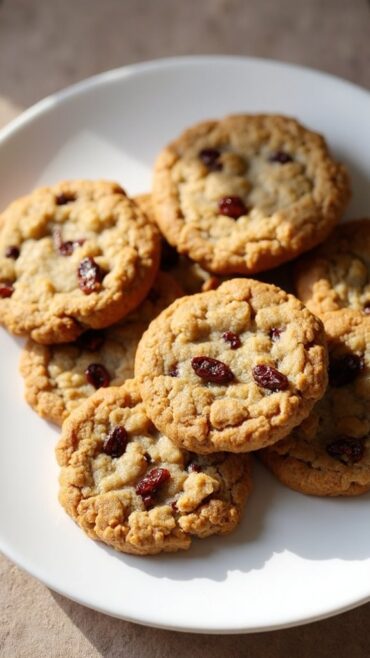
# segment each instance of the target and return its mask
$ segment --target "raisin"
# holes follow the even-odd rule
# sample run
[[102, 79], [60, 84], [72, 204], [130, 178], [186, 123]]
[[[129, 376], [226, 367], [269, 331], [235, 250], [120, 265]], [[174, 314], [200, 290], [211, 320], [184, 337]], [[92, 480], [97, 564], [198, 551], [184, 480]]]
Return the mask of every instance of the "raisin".
[[216, 359], [205, 356], [199, 356], [197, 357], [193, 357], [191, 363], [193, 369], [199, 377], [213, 383], [228, 383], [234, 379], [234, 375], [229, 367], [224, 363]]
[[58, 206], [65, 205], [72, 202], [76, 201], [76, 195], [73, 193], [69, 192], [65, 192], [55, 196], [55, 201]]
[[80, 262], [77, 273], [78, 273], [79, 286], [85, 294], [90, 294], [93, 292], [97, 291], [100, 287], [101, 282], [103, 278], [103, 273], [101, 269], [94, 259], [90, 257], [86, 257]]
[[218, 171], [222, 170], [223, 166], [219, 160], [220, 154], [219, 150], [212, 148], [205, 148], [199, 152], [199, 158], [207, 168], [211, 171]]
[[231, 348], [232, 349], [236, 349], [240, 347], [241, 343], [240, 339], [238, 335], [230, 331], [223, 333], [223, 337], [224, 341], [229, 343]]
[[171, 477], [170, 473], [167, 469], [163, 468], [154, 468], [145, 475], [139, 482], [136, 487], [136, 493], [144, 498], [144, 497], [151, 496], [151, 497], [155, 495], [160, 487]]
[[0, 282], [0, 297], [2, 298], [6, 298], [11, 297], [14, 291], [14, 287], [12, 283], [7, 281], [2, 281], [4, 282]]
[[80, 239], [78, 240], [70, 241], [66, 241], [60, 244], [59, 249], [60, 254], [64, 256], [68, 256], [72, 254], [76, 248], [80, 246], [84, 243], [84, 239]]
[[254, 367], [252, 371], [254, 378], [258, 385], [262, 387], [275, 392], [279, 391], [283, 391], [287, 389], [289, 384], [287, 377], [283, 373], [279, 372], [276, 368], [268, 365], [261, 364]]
[[15, 260], [19, 257], [20, 251], [18, 247], [14, 245], [7, 247], [7, 249], [5, 251], [5, 257], [14, 259]]
[[109, 386], [110, 382], [110, 376], [108, 372], [105, 367], [101, 364], [97, 363], [91, 363], [85, 371], [86, 381], [97, 389], [101, 387], [105, 387]]
[[179, 261], [179, 255], [175, 248], [170, 245], [167, 241], [163, 239], [162, 242], [162, 249], [161, 256], [160, 269], [164, 271], [169, 271], [177, 265]]
[[281, 150], [280, 150], [270, 155], [272, 156], [269, 157], [269, 161], [273, 163], [285, 164], [293, 161], [293, 159], [291, 155]]
[[362, 440], [356, 438], [342, 437], [330, 443], [326, 446], [326, 450], [329, 455], [345, 464], [353, 464], [360, 461], [363, 457], [364, 453], [364, 444]]
[[127, 446], [128, 440], [128, 436], [125, 428], [121, 426], [117, 426], [111, 431], [105, 440], [103, 445], [103, 449], [104, 453], [114, 458], [120, 457], [125, 451]]
[[179, 373], [178, 370], [178, 365], [176, 364], [174, 364], [170, 369], [168, 373], [170, 377], [177, 377]]
[[90, 352], [94, 352], [100, 349], [104, 343], [105, 339], [104, 331], [98, 330], [94, 330], [90, 329], [85, 332], [79, 336], [76, 342], [79, 347]]
[[280, 337], [280, 336], [283, 331], [283, 329], [275, 327], [274, 327], [270, 329], [269, 336], [272, 341], [277, 341]]
[[150, 494], [142, 496], [142, 498], [144, 505], [145, 509], [149, 509], [154, 506], [155, 502], [155, 498], [154, 495]]
[[363, 370], [365, 366], [363, 357], [355, 354], [347, 354], [339, 358], [334, 358], [330, 360], [329, 369], [329, 382], [332, 387], [341, 387], [352, 383]]
[[82, 245], [85, 241], [84, 239], [79, 239], [71, 241], [63, 241], [62, 238], [60, 229], [55, 229], [53, 234], [55, 245], [59, 252], [63, 256], [70, 256], [74, 251], [78, 247]]
[[219, 212], [223, 215], [236, 219], [243, 215], [247, 214], [247, 209], [242, 199], [238, 196], [226, 196], [219, 199], [218, 204]]

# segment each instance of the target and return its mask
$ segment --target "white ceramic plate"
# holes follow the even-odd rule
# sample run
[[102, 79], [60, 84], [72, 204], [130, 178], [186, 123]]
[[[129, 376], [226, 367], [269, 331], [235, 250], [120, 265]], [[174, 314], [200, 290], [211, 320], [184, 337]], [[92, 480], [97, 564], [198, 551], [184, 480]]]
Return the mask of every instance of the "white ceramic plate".
[[[51, 588], [83, 604], [115, 616], [153, 626], [201, 632], [228, 633], [273, 629], [321, 618], [365, 602], [370, 597], [370, 546], [369, 495], [349, 500], [313, 499], [285, 489], [260, 467], [255, 468], [255, 488], [240, 528], [228, 537], [195, 542], [189, 553], [144, 558], [121, 555], [87, 538], [57, 504], [57, 469], [53, 451], [59, 432], [36, 416], [23, 402], [22, 383], [17, 371], [20, 343], [1, 330], [0, 429], [0, 546], [5, 554]], [[368, 185], [370, 173], [370, 96], [366, 91], [332, 77], [296, 67], [252, 59], [209, 57], [165, 60], [109, 72], [42, 101], [0, 133], [0, 206], [38, 185], [75, 177], [118, 179], [131, 194], [149, 190], [153, 159], [164, 144], [192, 122], [233, 112], [280, 112], [295, 116], [309, 126], [325, 134], [335, 154], [348, 165], [352, 175], [354, 196], [348, 216], [369, 215]]]

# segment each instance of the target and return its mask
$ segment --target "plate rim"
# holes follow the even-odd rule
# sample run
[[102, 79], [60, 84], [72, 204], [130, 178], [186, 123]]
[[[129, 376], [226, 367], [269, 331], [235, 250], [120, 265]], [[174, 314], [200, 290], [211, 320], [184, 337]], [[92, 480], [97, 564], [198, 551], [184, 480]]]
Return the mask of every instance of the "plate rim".
[[[0, 148], [20, 130], [48, 112], [52, 112], [54, 107], [83, 94], [92, 89], [143, 73], [173, 68], [180, 66], [214, 64], [218, 62], [242, 63], [288, 71], [297, 73], [301, 72], [345, 88], [364, 96], [367, 102], [370, 101], [370, 92], [366, 88], [335, 75], [309, 67], [267, 58], [227, 55], [185, 55], [187, 56], [166, 57], [145, 61], [107, 70], [70, 85], [43, 98], [24, 111], [0, 130]], [[47, 577], [31, 564], [15, 550], [0, 536], [0, 550], [8, 559], [52, 590], [79, 604], [104, 614], [131, 622], [159, 629], [204, 634], [244, 634], [270, 631], [304, 625], [332, 617], [360, 606], [370, 601], [370, 593], [360, 598], [356, 597], [343, 605], [325, 612], [294, 619], [289, 622], [279, 622], [271, 624], [243, 627], [214, 628], [203, 626], [166, 624], [150, 621], [147, 614], [142, 618], [117, 613], [85, 600], [84, 596], [78, 597], [70, 594], [54, 583], [52, 578]]]
[[94, 75], [90, 76], [50, 94], [36, 102], [0, 129], [0, 144], [7, 140], [16, 131], [32, 121], [35, 117], [41, 116], [51, 110], [53, 105], [63, 103], [70, 98], [88, 91], [96, 86], [99, 86], [128, 77], [160, 68], [171, 68], [179, 65], [184, 66], [191, 64], [203, 64], [228, 61], [238, 63], [246, 62], [260, 66], [273, 67], [278, 69], [285, 68], [286, 70], [300, 72], [324, 79], [333, 83], [348, 87], [370, 99], [370, 90], [338, 76], [315, 68], [269, 58], [228, 55], [214, 55], [189, 55], [158, 58], [113, 68]]

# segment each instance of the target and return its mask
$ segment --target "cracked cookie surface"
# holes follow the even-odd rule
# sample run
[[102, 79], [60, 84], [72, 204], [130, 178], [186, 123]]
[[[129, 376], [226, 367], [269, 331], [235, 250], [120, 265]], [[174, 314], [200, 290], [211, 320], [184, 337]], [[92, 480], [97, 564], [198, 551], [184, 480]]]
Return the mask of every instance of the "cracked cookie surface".
[[123, 387], [100, 390], [82, 404], [64, 423], [61, 438], [56, 449], [57, 460], [61, 467], [59, 499], [66, 511], [92, 539], [97, 539], [122, 552], [144, 555], [188, 549], [194, 536], [203, 538], [211, 535], [229, 533], [237, 524], [251, 488], [250, 457], [221, 454], [201, 457], [180, 449], [161, 433], [156, 431], [147, 415], [135, 380], [128, 380]]
[[203, 454], [219, 450], [238, 452], [252, 451], [270, 444], [285, 436], [307, 416], [315, 402], [323, 395], [327, 382], [327, 360], [326, 341], [321, 321], [312, 315], [297, 299], [274, 286], [247, 279], [234, 279], [222, 284], [217, 290], [197, 294], [177, 300], [153, 321], [139, 343], [135, 361], [135, 376], [139, 379], [141, 393], [149, 415], [157, 427], [179, 445]]
[[116, 322], [138, 305], [151, 287], [159, 265], [160, 248], [158, 232], [135, 203], [130, 200], [118, 184], [102, 181], [72, 181], [60, 183], [50, 188], [41, 188], [11, 204], [0, 217], [0, 322], [14, 334], [27, 335], [37, 342], [46, 344], [71, 341], [88, 328], [101, 328]]
[[324, 325], [328, 336], [329, 358], [329, 383], [326, 393], [299, 427], [295, 428], [290, 436], [260, 452], [261, 459], [283, 484], [303, 493], [314, 495], [333, 496], [342, 495], [347, 496], [360, 494], [370, 490], [370, 318], [362, 319], [352, 311], [337, 311], [328, 313], [324, 317]]
[[96, 389], [93, 383], [88, 382], [88, 370], [91, 364], [102, 366], [106, 373], [108, 384], [114, 387], [123, 384], [125, 380], [133, 376], [136, 348], [143, 333], [153, 318], [183, 293], [174, 279], [169, 274], [159, 273], [147, 297], [138, 308], [133, 311], [120, 322], [104, 330], [89, 330], [73, 343], [53, 345], [40, 345], [29, 339], [21, 356], [20, 369], [24, 379], [26, 400], [40, 416], [59, 424], [85, 399], [94, 393]]
[[297, 264], [295, 271], [295, 284], [298, 296], [313, 313], [320, 315], [327, 312], [348, 308], [358, 312], [363, 316], [370, 315], [370, 219], [363, 219], [349, 222], [337, 227], [327, 241]]
[[169, 243], [211, 272], [221, 274], [249, 274], [271, 268], [293, 258], [324, 240], [340, 218], [350, 196], [349, 176], [344, 168], [332, 160], [323, 137], [305, 128], [292, 118], [273, 115], [233, 115], [218, 121], [207, 121], [191, 127], [164, 149], [158, 157], [155, 165], [153, 187], [153, 203], [156, 220]]

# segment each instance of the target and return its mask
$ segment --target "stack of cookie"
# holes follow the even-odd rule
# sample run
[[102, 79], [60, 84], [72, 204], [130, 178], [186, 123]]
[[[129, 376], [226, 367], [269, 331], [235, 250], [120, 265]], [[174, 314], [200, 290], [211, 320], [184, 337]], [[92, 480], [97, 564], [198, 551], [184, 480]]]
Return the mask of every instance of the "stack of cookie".
[[[367, 466], [370, 385], [368, 379], [370, 304], [368, 222], [358, 222], [356, 231], [344, 227], [320, 251], [297, 263], [296, 276], [299, 300], [276, 286], [250, 277], [299, 256], [324, 240], [338, 223], [350, 195], [347, 171], [332, 159], [323, 138], [288, 117], [242, 115], [195, 125], [162, 151], [155, 163], [153, 193], [131, 200], [117, 183], [76, 181], [38, 190], [8, 206], [0, 218], [0, 321], [13, 333], [29, 337], [20, 361], [28, 403], [42, 416], [64, 426], [56, 453], [61, 468], [59, 501], [89, 536], [123, 551], [142, 555], [189, 548], [192, 538], [227, 533], [237, 525], [251, 489], [250, 454], [255, 451], [283, 482], [304, 492], [328, 495], [360, 493], [370, 488], [370, 470]], [[330, 355], [329, 387], [327, 341]]]
[[298, 295], [310, 310], [322, 319], [327, 336], [329, 355], [329, 384], [324, 396], [303, 423], [285, 439], [260, 453], [263, 461], [284, 484], [304, 493], [316, 495], [357, 495], [370, 490], [370, 258], [370, 220], [358, 220], [340, 226], [335, 230], [328, 241], [297, 263], [295, 270], [295, 284]]

